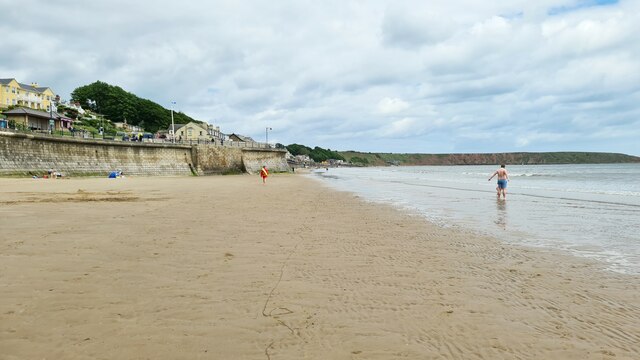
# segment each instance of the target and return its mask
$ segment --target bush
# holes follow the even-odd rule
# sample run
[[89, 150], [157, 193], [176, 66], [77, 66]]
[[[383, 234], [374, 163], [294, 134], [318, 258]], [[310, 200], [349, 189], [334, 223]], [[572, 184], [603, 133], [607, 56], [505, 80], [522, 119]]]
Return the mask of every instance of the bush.
[[355, 156], [350, 159], [350, 162], [354, 164], [359, 163], [365, 165], [369, 164], [369, 163], [368, 159]]

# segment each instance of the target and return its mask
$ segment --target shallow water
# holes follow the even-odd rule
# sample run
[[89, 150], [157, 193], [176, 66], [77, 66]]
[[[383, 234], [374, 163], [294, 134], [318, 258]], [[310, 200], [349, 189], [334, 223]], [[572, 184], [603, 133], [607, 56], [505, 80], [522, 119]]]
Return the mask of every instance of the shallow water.
[[507, 166], [510, 176], [507, 200], [496, 200], [495, 179], [488, 183], [487, 178], [496, 170], [497, 166], [437, 166], [358, 168], [334, 168], [313, 172], [315, 176], [336, 189], [357, 193], [368, 200], [387, 203], [411, 210], [442, 226], [462, 227], [497, 237], [511, 243], [565, 250], [574, 254], [606, 262], [608, 269], [625, 273], [640, 274], [640, 164], [605, 164], [601, 165], [535, 165]]

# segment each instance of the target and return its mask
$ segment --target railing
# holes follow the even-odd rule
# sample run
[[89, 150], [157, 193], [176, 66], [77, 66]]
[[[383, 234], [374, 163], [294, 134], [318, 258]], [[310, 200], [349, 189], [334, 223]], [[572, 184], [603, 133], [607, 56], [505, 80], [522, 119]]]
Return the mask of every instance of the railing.
[[271, 145], [265, 143], [253, 142], [245, 142], [229, 141], [225, 141], [223, 145], [224, 146], [232, 147], [249, 148], [271, 148]]
[[27, 101], [31, 102], [42, 103], [42, 99], [39, 97], [33, 94], [21, 94], [17, 96], [17, 100], [22, 101]]
[[255, 142], [242, 142], [226, 140], [222, 141], [218, 139], [214, 141], [202, 139], [192, 140], [178, 140], [174, 141], [164, 138], [144, 138], [141, 139], [133, 137], [124, 140], [122, 136], [94, 133], [83, 130], [79, 130], [71, 131], [67, 129], [63, 130], [28, 130], [5, 128], [0, 128], [0, 132], [9, 132], [16, 133], [33, 134], [41, 136], [60, 138], [68, 138], [94, 140], [110, 142], [121, 142], [142, 143], [186, 145], [211, 145], [225, 147], [250, 148], [257, 148], [266, 149], [273, 148], [270, 144]]

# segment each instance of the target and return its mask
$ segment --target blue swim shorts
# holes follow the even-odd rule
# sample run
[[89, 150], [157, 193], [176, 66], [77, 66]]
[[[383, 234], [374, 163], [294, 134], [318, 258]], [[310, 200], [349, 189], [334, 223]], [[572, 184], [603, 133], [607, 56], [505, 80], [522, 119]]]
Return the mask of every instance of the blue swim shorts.
[[497, 180], [498, 188], [502, 189], [506, 189], [507, 187], [507, 180], [503, 179]]

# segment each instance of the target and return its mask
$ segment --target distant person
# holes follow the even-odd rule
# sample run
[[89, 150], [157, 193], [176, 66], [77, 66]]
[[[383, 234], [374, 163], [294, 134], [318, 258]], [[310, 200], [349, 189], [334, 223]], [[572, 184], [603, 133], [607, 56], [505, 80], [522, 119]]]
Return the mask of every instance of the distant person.
[[263, 166], [260, 172], [260, 175], [263, 181], [263, 183], [266, 183], [266, 179], [269, 175], [268, 170], [266, 166], [267, 165]]
[[496, 187], [498, 199], [500, 196], [501, 192], [503, 197], [506, 201], [506, 193], [507, 183], [509, 179], [507, 169], [506, 171], [505, 166], [503, 163], [500, 168], [493, 173], [492, 176], [487, 180], [490, 181], [497, 175], [497, 187]]

